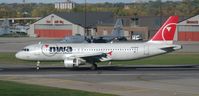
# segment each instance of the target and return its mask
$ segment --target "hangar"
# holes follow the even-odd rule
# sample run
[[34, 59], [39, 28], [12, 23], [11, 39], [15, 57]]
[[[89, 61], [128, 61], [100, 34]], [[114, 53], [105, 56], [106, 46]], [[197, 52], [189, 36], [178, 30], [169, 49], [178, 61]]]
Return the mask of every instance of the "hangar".
[[[56, 38], [62, 38], [66, 36], [71, 36], [77, 34], [79, 34], [83, 36], [93, 36], [106, 35], [110, 35], [112, 31], [114, 25], [117, 18], [121, 18], [122, 17], [114, 17], [114, 14], [111, 12], [87, 12], [85, 16], [85, 13], [77, 13], [71, 12], [69, 13], [56, 13], [45, 16], [47, 17], [42, 18], [36, 22], [30, 25], [30, 27], [28, 31], [28, 35], [31, 37], [37, 37]], [[125, 35], [128, 39], [132, 39], [132, 35], [141, 35], [141, 37], [145, 40], [147, 40], [149, 35], [148, 34], [148, 28], [144, 26], [131, 26], [132, 18], [127, 18], [129, 19], [122, 18], [123, 22], [125, 31]]]
[[199, 41], [199, 15], [195, 15], [197, 16], [194, 16], [190, 18], [184, 20], [178, 23], [177, 32], [177, 40], [180, 41]]
[[[146, 40], [150, 39], [157, 30], [161, 24], [160, 21], [163, 22], [167, 17], [158, 17], [142, 16], [137, 18], [139, 18], [137, 21], [137, 25], [133, 25], [135, 21], [132, 21], [132, 17], [114, 17], [114, 14], [110, 12], [90, 12], [86, 13], [74, 13], [57, 13], [51, 14], [45, 17], [30, 25], [30, 27], [28, 31], [28, 35], [32, 37], [37, 37], [58, 38], [62, 38], [66, 36], [71, 36], [77, 34], [79, 34], [85, 36], [109, 35], [114, 24], [114, 21], [118, 18], [122, 18], [125, 30], [125, 35], [127, 38], [131, 39], [132, 35], [136, 35], [138, 34], [142, 36], [143, 40]], [[177, 30], [174, 40], [179, 41], [199, 41], [199, 15], [197, 15], [187, 19], [183, 19], [186, 17], [180, 17], [180, 22], [178, 23]], [[147, 26], [149, 27], [144, 27]]]
[[51, 14], [45, 17], [30, 25], [30, 29], [28, 31], [28, 35], [32, 37], [38, 37], [57, 38], [62, 38], [66, 36], [71, 36], [77, 34], [83, 35], [86, 36], [95, 36], [96, 32], [96, 25], [102, 23], [112, 22], [113, 14], [110, 12], [90, 12], [88, 13], [79, 13], [59, 13]]
[[123, 19], [122, 20], [124, 31], [124, 36], [129, 40], [138, 40], [140, 38], [142, 40], [148, 40], [149, 36], [149, 28], [144, 25], [140, 25], [142, 24], [140, 23], [142, 19], [139, 19], [139, 17], [125, 16], [117, 16], [119, 17], [115, 17], [115, 22], [112, 22], [112, 24], [101, 24], [97, 26], [97, 35], [110, 35], [113, 29], [113, 27], [115, 23], [117, 18]]

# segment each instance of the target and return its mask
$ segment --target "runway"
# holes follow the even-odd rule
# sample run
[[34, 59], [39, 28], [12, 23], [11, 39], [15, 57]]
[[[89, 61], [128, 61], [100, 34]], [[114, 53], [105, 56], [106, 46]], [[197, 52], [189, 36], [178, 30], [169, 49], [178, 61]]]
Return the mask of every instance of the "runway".
[[98, 70], [95, 71], [91, 70], [89, 66], [86, 66], [74, 68], [66, 68], [62, 66], [52, 66], [48, 65], [40, 67], [40, 70], [36, 70], [35, 66], [31, 65], [30, 64], [25, 66], [21, 65], [19, 65], [15, 66], [7, 64], [6, 66], [0, 67], [0, 74], [37, 74], [44, 74], [42, 75], [49, 74], [101, 74], [105, 73], [118, 74], [127, 74], [143, 72], [168, 72], [168, 71], [172, 72], [189, 71], [199, 71], [199, 66], [198, 64], [194, 65], [184, 64], [186, 65], [128, 65], [124, 66], [104, 65], [99, 65]]
[[73, 69], [61, 67], [44, 67], [40, 69], [42, 70], [37, 70], [33, 67], [25, 67], [21, 68], [17, 67], [0, 68], [0, 79], [5, 80], [15, 81], [24, 83], [33, 84], [63, 88], [76, 89], [95, 92], [109, 93], [124, 96], [182, 96], [198, 96], [199, 94], [198, 89], [199, 91], [199, 67], [195, 66], [171, 67], [172, 66], [166, 67], [145, 67], [141, 66], [141, 67], [136, 66], [132, 67], [105, 66], [100, 68], [96, 71], [91, 71], [88, 67], [84, 67], [77, 69]]

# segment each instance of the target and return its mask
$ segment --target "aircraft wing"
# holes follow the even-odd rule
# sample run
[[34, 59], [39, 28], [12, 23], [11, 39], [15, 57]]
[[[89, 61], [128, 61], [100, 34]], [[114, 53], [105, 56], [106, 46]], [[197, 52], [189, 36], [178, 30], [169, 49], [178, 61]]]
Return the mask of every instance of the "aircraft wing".
[[74, 54], [73, 57], [76, 58], [81, 58], [87, 61], [88, 62], [90, 62], [94, 60], [94, 61], [98, 62], [103, 61], [110, 60], [110, 59], [107, 54], [110, 54], [110, 51], [109, 53], [97, 52], [98, 53], [94, 53], [80, 54]]
[[96, 56], [100, 56], [104, 54], [107, 54], [102, 52], [96, 52], [98, 53], [93, 53], [81, 54], [76, 54], [75, 57], [80, 58], [91, 57]]

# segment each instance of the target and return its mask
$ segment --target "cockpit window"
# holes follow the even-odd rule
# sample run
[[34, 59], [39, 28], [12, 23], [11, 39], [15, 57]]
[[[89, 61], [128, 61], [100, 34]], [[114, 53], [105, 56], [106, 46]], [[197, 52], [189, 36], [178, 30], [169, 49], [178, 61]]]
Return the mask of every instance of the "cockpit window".
[[29, 49], [28, 48], [24, 48], [24, 49], [21, 50], [23, 51], [27, 51], [28, 53]]

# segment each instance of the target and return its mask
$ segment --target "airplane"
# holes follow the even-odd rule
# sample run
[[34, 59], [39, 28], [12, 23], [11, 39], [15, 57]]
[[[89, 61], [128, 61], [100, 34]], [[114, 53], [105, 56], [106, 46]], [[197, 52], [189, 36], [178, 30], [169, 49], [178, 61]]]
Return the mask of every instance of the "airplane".
[[88, 41], [89, 39], [85, 37], [87, 36], [82, 36], [79, 34], [74, 35], [76, 36], [68, 36], [64, 38], [64, 39], [59, 42], [64, 43], [88, 43]]
[[91, 37], [82, 36], [79, 34], [74, 35], [76, 36], [67, 36], [62, 40], [59, 42], [64, 43], [106, 43], [110, 42], [115, 39], [117, 39], [117, 41], [124, 41], [128, 40], [124, 37], [124, 33], [122, 21], [123, 20], [119, 19], [116, 21], [116, 23], [112, 32], [111, 35], [101, 36], [95, 37], [91, 36]]
[[117, 19], [117, 20], [112, 31], [111, 35], [102, 36], [94, 37], [93, 39], [93, 43], [105, 43], [110, 42], [114, 40], [121, 41], [127, 41], [126, 36], [125, 38], [124, 33], [122, 21], [121, 19]]
[[83, 43], [85, 44], [79, 43], [73, 44], [57, 43], [53, 43], [35, 44], [27, 46], [20, 51], [16, 53], [16, 58], [20, 59], [25, 60], [37, 61], [37, 66], [35, 67], [39, 70], [40, 61], [64, 61], [64, 66], [69, 68], [78, 67], [81, 65], [87, 64], [91, 64], [91, 69], [93, 70], [97, 70], [97, 65], [96, 63], [105, 61], [120, 60], [132, 60], [145, 58], [163, 54], [175, 51], [176, 50], [182, 49], [182, 46], [180, 45], [173, 44], [173, 40], [176, 29], [176, 25], [178, 21], [178, 16], [170, 16], [157, 32], [152, 38], [152, 39], [146, 42], [136, 43]]

